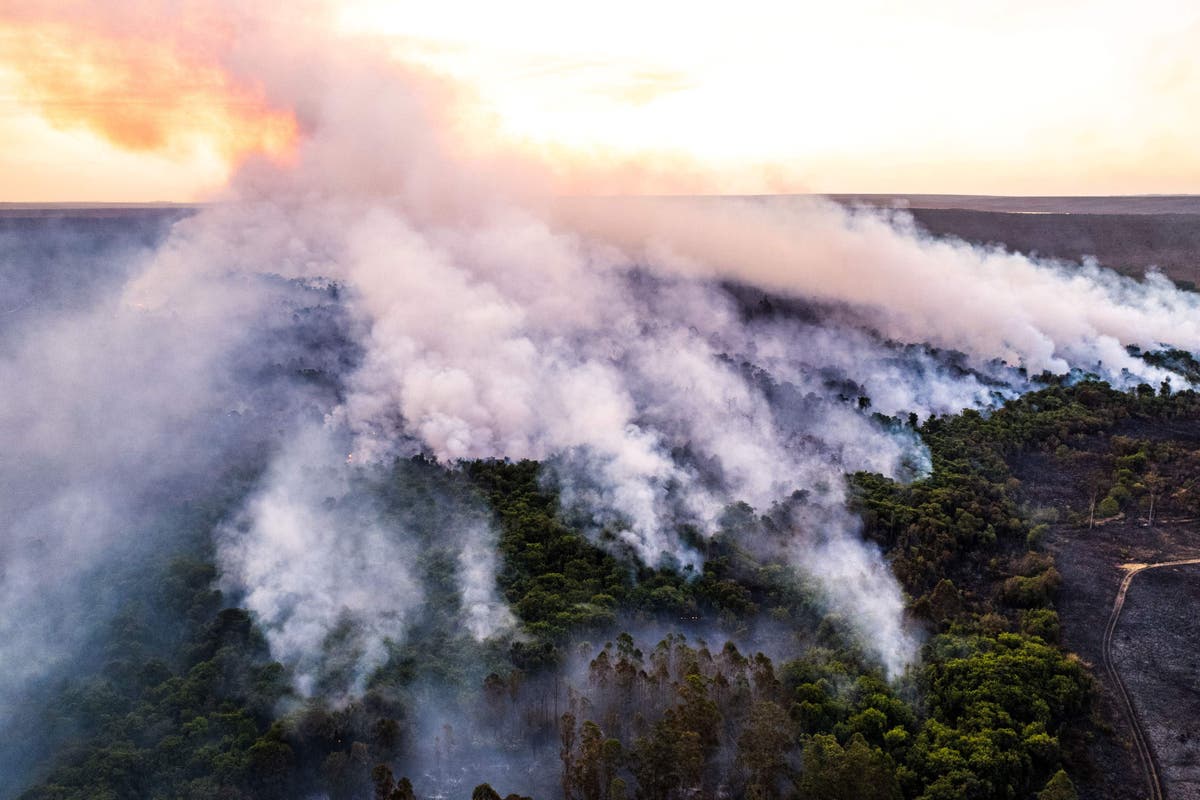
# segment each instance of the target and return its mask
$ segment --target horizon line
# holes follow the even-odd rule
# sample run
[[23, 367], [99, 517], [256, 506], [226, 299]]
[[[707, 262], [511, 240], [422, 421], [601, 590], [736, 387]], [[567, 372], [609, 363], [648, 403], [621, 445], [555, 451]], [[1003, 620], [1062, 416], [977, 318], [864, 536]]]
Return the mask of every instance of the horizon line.
[[[727, 193], [636, 193], [564, 194], [554, 196], [563, 199], [624, 199], [714, 198], [719, 199], [790, 197], [849, 199], [965, 199], [988, 200], [1045, 200], [1200, 199], [1200, 193], [1066, 194], [991, 194], [916, 192], [731, 192]], [[95, 201], [71, 200], [34, 201], [0, 200], [0, 209], [11, 210], [108, 208], [106, 209], [197, 208], [222, 205], [225, 201], [215, 200], [181, 201], [171, 200], [119, 201]]]

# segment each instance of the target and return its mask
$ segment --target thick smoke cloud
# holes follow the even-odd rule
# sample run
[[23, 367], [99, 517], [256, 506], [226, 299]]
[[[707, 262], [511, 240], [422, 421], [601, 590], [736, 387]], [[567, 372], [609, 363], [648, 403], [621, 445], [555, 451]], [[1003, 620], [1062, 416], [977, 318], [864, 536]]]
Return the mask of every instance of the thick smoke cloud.
[[1194, 351], [1200, 344], [1196, 294], [1177, 291], [1171, 282], [1153, 273], [1141, 283], [1095, 266], [1067, 268], [952, 240], [934, 240], [920, 235], [908, 219], [865, 210], [856, 212], [816, 200], [781, 198], [714, 202], [644, 199], [624, 205], [582, 201], [568, 207], [563, 216], [573, 224], [609, 239], [677, 274], [740, 280], [787, 295], [846, 305], [861, 314], [864, 323], [891, 339], [964, 351], [978, 363], [998, 359], [1036, 374], [1044, 370], [1060, 374], [1078, 366], [1120, 379], [1123, 370], [1145, 371], [1145, 367], [1127, 354], [1126, 344], [1155, 348], [1167, 341]]
[[[992, 402], [1025, 388], [1023, 372], [1091, 370], [1120, 382], [1157, 375], [1125, 353], [1125, 344], [1192, 343], [1194, 301], [1158, 278], [1139, 284], [1093, 269], [1075, 272], [958, 243], [926, 241], [902, 221], [814, 202], [640, 200], [535, 202], [536, 182], [511, 181], [514, 170], [471, 158], [433, 85], [395, 68], [321, 52], [323, 81], [301, 86], [268, 70], [267, 92], [277, 103], [301, 109], [308, 137], [291, 172], [247, 171], [237, 188], [242, 197], [270, 197], [267, 225], [252, 211], [242, 219], [295, 252], [322, 255], [298, 265], [298, 275], [331, 277], [350, 288], [350, 303], [365, 327], [363, 363], [347, 378], [347, 396], [329, 418], [353, 437], [355, 454], [370, 462], [421, 451], [447, 462], [478, 457], [534, 458], [547, 462], [568, 506], [643, 562], [696, 568], [701, 557], [678, 538], [683, 524], [711, 534], [725, 505], [741, 499], [762, 510], [802, 489], [814, 510], [797, 523], [796, 540], [818, 543], [786, 550], [794, 564], [828, 580], [830, 602], [860, 621], [864, 638], [894, 673], [914, 651], [904, 634], [899, 589], [844, 513], [842, 473], [863, 468], [902, 478], [921, 474], [925, 455], [910, 431], [878, 422], [854, 403], [876, 388], [880, 411], [922, 415]], [[719, 284], [730, 280], [817, 305], [813, 323], [758, 320]], [[363, 144], [392, 133], [401, 146], [367, 165]], [[901, 349], [896, 341], [961, 351], [961, 363], [951, 364], [921, 347]]]

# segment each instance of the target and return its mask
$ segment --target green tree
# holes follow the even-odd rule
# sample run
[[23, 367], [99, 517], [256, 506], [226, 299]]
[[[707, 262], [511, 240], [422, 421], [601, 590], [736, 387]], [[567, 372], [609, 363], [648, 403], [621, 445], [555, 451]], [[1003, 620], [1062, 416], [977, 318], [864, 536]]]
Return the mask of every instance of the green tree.
[[1078, 800], [1078, 795], [1072, 782], [1064, 770], [1059, 770], [1052, 776], [1043, 789], [1037, 796], [1037, 800]]
[[1097, 508], [1097, 513], [1103, 518], [1109, 518], [1117, 516], [1120, 512], [1120, 506], [1117, 500], [1110, 494], [1103, 499], [1099, 504]]
[[778, 798], [778, 786], [788, 771], [788, 757], [795, 744], [791, 721], [784, 710], [776, 703], [769, 701], [758, 701], [751, 709], [749, 718], [738, 741], [738, 761], [750, 774], [749, 784], [759, 798]]
[[867, 743], [860, 734], [855, 734], [844, 750], [833, 735], [816, 735], [806, 741], [803, 752], [803, 770], [800, 782], [800, 794], [808, 800], [899, 800], [901, 792], [894, 768], [885, 754]]

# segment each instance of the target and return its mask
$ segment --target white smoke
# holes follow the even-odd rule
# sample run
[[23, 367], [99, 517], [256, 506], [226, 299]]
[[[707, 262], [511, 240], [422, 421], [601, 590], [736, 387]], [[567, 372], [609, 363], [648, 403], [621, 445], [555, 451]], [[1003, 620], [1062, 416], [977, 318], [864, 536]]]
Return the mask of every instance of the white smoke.
[[[325, 429], [311, 428], [295, 433], [274, 460], [259, 492], [248, 503], [243, 517], [219, 532], [218, 549], [227, 587], [235, 591], [245, 586], [244, 604], [256, 614], [275, 656], [292, 668], [298, 691], [307, 696], [317, 689], [332, 656], [349, 672], [349, 679], [333, 691], [361, 692], [370, 673], [386, 661], [386, 642], [402, 643], [410, 620], [424, 598], [409, 569], [415, 555], [400, 532], [385, 528], [373, 500], [355, 488], [355, 470]], [[350, 641], [330, 642], [341, 631]]]
[[467, 531], [466, 539], [461, 548], [458, 560], [458, 579], [463, 608], [464, 623], [474, 639], [483, 641], [494, 638], [511, 630], [516, 622], [512, 614], [496, 594], [495, 579], [497, 571], [497, 556], [494, 539], [486, 529], [475, 528]]
[[1177, 290], [1169, 280], [1152, 273], [1140, 282], [1090, 264], [1081, 268], [1036, 261], [1023, 255], [921, 236], [909, 219], [867, 210], [855, 211], [814, 199], [764, 198], [749, 200], [635, 200], [624, 205], [605, 202], [578, 202], [565, 207], [561, 216], [572, 225], [624, 246], [632, 254], [653, 260], [662, 270], [699, 277], [736, 279], [790, 296], [846, 305], [873, 329], [899, 342], [922, 342], [967, 353], [978, 365], [996, 359], [1035, 373], [1084, 368], [1121, 381], [1122, 370], [1147, 374], [1147, 368], [1124, 350], [1131, 343], [1151, 350], [1168, 341], [1192, 351], [1200, 347], [1200, 296]]

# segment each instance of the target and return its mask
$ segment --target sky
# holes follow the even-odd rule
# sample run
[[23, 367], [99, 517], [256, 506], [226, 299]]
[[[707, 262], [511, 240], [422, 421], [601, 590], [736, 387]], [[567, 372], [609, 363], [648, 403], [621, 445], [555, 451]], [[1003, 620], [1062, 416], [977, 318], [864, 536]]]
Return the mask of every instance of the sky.
[[[488, 136], [567, 168], [555, 190], [564, 193], [636, 193], [887, 192], [993, 194], [1200, 193], [1200, 3], [1153, 0], [1138, 3], [1056, 0], [964, 3], [950, 0], [719, 3], [621, 0], [590, 4], [545, 0], [402, 2], [352, 1], [311, 7], [323, 34], [351, 48], [368, 39], [396, 59], [452, 81], [475, 117], [489, 120]], [[291, 108], [276, 108], [191, 39], [195, 29], [238, 37], [237, 22], [217, 19], [222, 4], [158, 0], [171, 11], [150, 26], [140, 14], [150, 2], [112, 3], [119, 11], [97, 15], [93, 3], [0, 0], [0, 201], [194, 201], [214, 195], [243, 160], [257, 154], [284, 160], [300, 136]]]

